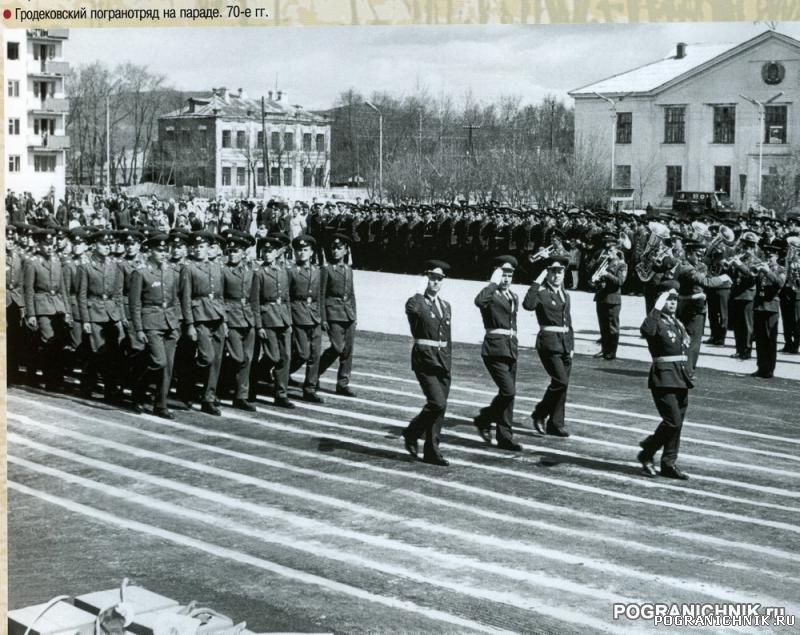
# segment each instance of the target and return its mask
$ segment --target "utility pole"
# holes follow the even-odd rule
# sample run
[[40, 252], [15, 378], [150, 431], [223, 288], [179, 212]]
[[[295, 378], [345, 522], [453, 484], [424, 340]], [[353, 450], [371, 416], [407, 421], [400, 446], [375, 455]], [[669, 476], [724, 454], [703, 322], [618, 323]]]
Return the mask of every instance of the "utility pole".
[[739, 94], [741, 97], [757, 106], [759, 110], [759, 156], [758, 179], [757, 187], [758, 197], [758, 204], [762, 205], [763, 158], [763, 151], [764, 137], [766, 136], [765, 123], [765, 111], [766, 105], [771, 103], [783, 95], [783, 92], [779, 92], [768, 100], [764, 102], [760, 101], [748, 96]]
[[612, 123], [611, 130], [611, 186], [612, 190], [615, 186], [615, 154], [616, 132], [617, 117], [616, 108], [616, 103], [614, 100], [595, 92], [595, 95], [609, 103], [611, 112]]
[[267, 136], [265, 118], [266, 118], [265, 111], [265, 99], [262, 94], [261, 101], [261, 117], [262, 139], [262, 157], [264, 168], [264, 181], [267, 188], [270, 186], [270, 174], [268, 158], [267, 140]]

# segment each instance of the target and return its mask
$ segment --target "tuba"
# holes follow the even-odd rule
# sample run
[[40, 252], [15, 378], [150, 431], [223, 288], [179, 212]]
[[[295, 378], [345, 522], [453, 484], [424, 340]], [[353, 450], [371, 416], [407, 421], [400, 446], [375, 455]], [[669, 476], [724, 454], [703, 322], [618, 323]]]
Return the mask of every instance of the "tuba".
[[[724, 225], [720, 225], [719, 232], [710, 242], [707, 248], [707, 253], [712, 257], [713, 252], [719, 245], [723, 243], [728, 246], [732, 246], [735, 241], [735, 236], [732, 230]], [[722, 274], [727, 267], [724, 259], [718, 258], [712, 262], [708, 272], [713, 276], [718, 276]]]
[[702, 241], [707, 240], [711, 238], [711, 233], [708, 224], [704, 223], [700, 221], [693, 221], [691, 224], [692, 234], [692, 238], [695, 240]]
[[670, 231], [668, 227], [662, 223], [655, 221], [651, 221], [648, 225], [651, 232], [641, 256], [641, 261], [635, 265], [636, 272], [641, 281], [646, 282], [652, 279], [655, 273], [653, 267], [654, 263], [661, 260], [667, 253], [669, 249], [663, 242], [670, 237]]

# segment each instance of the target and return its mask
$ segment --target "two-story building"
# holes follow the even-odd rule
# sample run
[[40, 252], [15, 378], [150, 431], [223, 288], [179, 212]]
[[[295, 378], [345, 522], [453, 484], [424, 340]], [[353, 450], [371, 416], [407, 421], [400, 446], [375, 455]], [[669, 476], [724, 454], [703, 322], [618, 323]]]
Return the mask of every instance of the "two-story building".
[[37, 199], [53, 195], [55, 205], [65, 194], [65, 161], [69, 138], [64, 134], [69, 101], [65, 98], [65, 80], [69, 67], [64, 58], [64, 44], [68, 38], [68, 29], [3, 29], [3, 36], [5, 49], [4, 70], [5, 83], [4, 109], [6, 120], [5, 151], [6, 187], [18, 193], [28, 191]]
[[678, 44], [674, 52], [666, 58], [569, 92], [575, 100], [575, 124], [576, 148], [592, 148], [607, 159], [615, 188], [633, 188], [636, 203], [669, 208], [674, 192], [681, 190], [725, 193], [737, 209], [744, 210], [758, 202], [770, 179], [789, 160], [800, 142], [800, 41], [773, 31], [768, 31], [740, 44]]
[[283, 92], [271, 93], [263, 99], [249, 99], [240, 88], [237, 94], [220, 87], [207, 96], [189, 98], [185, 106], [178, 110], [159, 117], [158, 134], [158, 152], [155, 158], [157, 172], [166, 182], [181, 186], [197, 186], [214, 187], [219, 194], [262, 196], [268, 186], [327, 187], [330, 179], [330, 124], [328, 118], [289, 104]]

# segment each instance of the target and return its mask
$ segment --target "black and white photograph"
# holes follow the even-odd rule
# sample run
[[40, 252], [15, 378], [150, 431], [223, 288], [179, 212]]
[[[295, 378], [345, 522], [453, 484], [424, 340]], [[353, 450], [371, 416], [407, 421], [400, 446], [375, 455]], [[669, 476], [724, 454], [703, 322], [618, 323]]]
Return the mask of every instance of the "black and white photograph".
[[5, 97], [4, 172], [8, 633], [39, 634], [473, 633], [797, 632], [800, 595], [800, 21], [608, 24], [77, 28], [3, 28]]

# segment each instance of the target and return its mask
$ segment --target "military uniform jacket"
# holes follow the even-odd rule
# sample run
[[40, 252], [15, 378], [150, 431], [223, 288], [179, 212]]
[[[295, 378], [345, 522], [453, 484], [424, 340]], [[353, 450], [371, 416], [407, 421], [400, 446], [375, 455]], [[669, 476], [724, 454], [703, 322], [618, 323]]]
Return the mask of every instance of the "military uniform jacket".
[[785, 284], [786, 278], [785, 269], [779, 265], [775, 265], [767, 272], [760, 272], [757, 277], [756, 282], [756, 288], [753, 309], [755, 311], [778, 312], [780, 308], [780, 302], [779, 293], [781, 288]]
[[256, 328], [280, 328], [292, 326], [292, 316], [290, 306], [288, 269], [275, 265], [271, 265], [257, 269], [253, 275], [250, 300]]
[[185, 263], [180, 273], [180, 286], [179, 293], [183, 319], [188, 326], [200, 321], [206, 321], [225, 320], [226, 315], [224, 302], [222, 297], [223, 287], [221, 266], [217, 262], [192, 260]]
[[24, 307], [23, 276], [23, 259], [17, 251], [12, 251], [8, 256], [6, 260], [6, 305], [8, 308], [11, 304], [15, 304], [20, 307]]
[[[536, 344], [537, 350], [558, 353], [571, 353], [574, 349], [574, 332], [572, 326], [570, 309], [571, 303], [569, 294], [562, 289], [564, 300], [560, 297], [559, 293], [547, 284], [541, 286], [534, 282], [529, 289], [523, 301], [523, 308], [530, 311], [535, 311], [540, 330], [537, 337]], [[547, 331], [543, 328], [549, 326], [567, 328], [566, 332]]]
[[[518, 339], [516, 335], [517, 325], [517, 314], [519, 306], [519, 298], [509, 288], [508, 292], [511, 296], [511, 302], [495, 283], [490, 283], [479, 292], [475, 299], [475, 304], [480, 310], [484, 327], [487, 331], [484, 337], [481, 353], [482, 357], [499, 357], [516, 359], [518, 354]], [[489, 333], [488, 330], [501, 329], [512, 330], [515, 334]]]
[[48, 259], [37, 255], [26, 259], [23, 269], [23, 281], [25, 310], [26, 316], [48, 316], [58, 314], [64, 314], [72, 319], [72, 312], [64, 281], [63, 266], [55, 254]]
[[[593, 298], [595, 302], [602, 304], [617, 305], [621, 304], [621, 288], [624, 283], [627, 276], [627, 266], [625, 262], [621, 261], [617, 261], [608, 267], [607, 273], [613, 276], [613, 278], [603, 277], [599, 282]], [[600, 263], [595, 263], [595, 268], [596, 266]]]
[[[701, 262], [694, 266], [687, 260], [678, 265], [674, 275], [679, 284], [679, 313], [683, 314], [687, 309], [694, 314], [706, 313], [706, 302], [704, 294], [704, 289], [708, 288], [712, 289], [721, 288], [726, 284], [719, 276], [708, 276], [706, 264]], [[695, 295], [701, 296], [696, 298], [691, 298]]]
[[[687, 353], [689, 349], [690, 339], [682, 323], [674, 316], [670, 316], [657, 309], [653, 309], [645, 319], [640, 328], [640, 332], [647, 339], [648, 347], [653, 359], [649, 374], [648, 383], [648, 388], [679, 388], [686, 389], [694, 387], [686, 365]], [[670, 360], [669, 358], [684, 358]]]
[[293, 324], [300, 326], [312, 326], [321, 324], [322, 290], [321, 280], [322, 276], [319, 267], [311, 265], [301, 267], [295, 266], [287, 269], [289, 280], [289, 289], [291, 304], [291, 312]]
[[750, 268], [745, 264], [740, 265], [734, 264], [730, 273], [733, 282], [731, 290], [731, 297], [737, 300], [752, 301], [755, 297], [756, 277], [752, 275]]
[[130, 321], [131, 318], [130, 313], [128, 295], [129, 297], [130, 283], [133, 271], [137, 269], [141, 269], [144, 265], [142, 261], [139, 257], [129, 258], [125, 257], [119, 261], [119, 265], [123, 273], [123, 305], [125, 320]]
[[124, 314], [122, 299], [123, 289], [123, 273], [117, 262], [109, 257], [102, 261], [92, 257], [87, 262], [80, 264], [77, 271], [78, 279], [78, 303], [80, 314], [80, 320], [85, 323], [94, 322], [122, 321]]
[[[451, 369], [452, 342], [451, 337], [451, 309], [450, 304], [439, 298], [440, 308], [434, 308], [434, 300], [424, 294], [416, 294], [407, 300], [405, 308], [406, 314], [415, 343], [412, 349], [412, 370], [419, 372], [444, 371], [449, 373]], [[432, 346], [416, 343], [416, 340], [428, 340], [438, 342], [446, 342], [447, 346]]]
[[85, 255], [77, 258], [67, 258], [62, 261], [62, 265], [66, 292], [69, 298], [72, 316], [80, 316], [80, 312], [78, 300], [78, 293], [79, 279], [78, 270], [79, 266], [87, 262]]
[[163, 268], [148, 262], [143, 267], [132, 271], [128, 299], [132, 323], [135, 331], [158, 330], [173, 330], [179, 328], [181, 321], [181, 307], [179, 297], [179, 288], [180, 282], [178, 273], [172, 263], [164, 263]]
[[233, 266], [224, 266], [222, 270], [223, 292], [228, 327], [239, 328], [253, 327], [255, 323], [254, 313], [251, 303], [251, 291], [253, 283], [253, 269], [243, 263]]
[[321, 270], [321, 277], [322, 295], [324, 303], [325, 320], [332, 322], [351, 322], [356, 320], [356, 301], [353, 282], [353, 271], [349, 265], [342, 263], [324, 265]]

